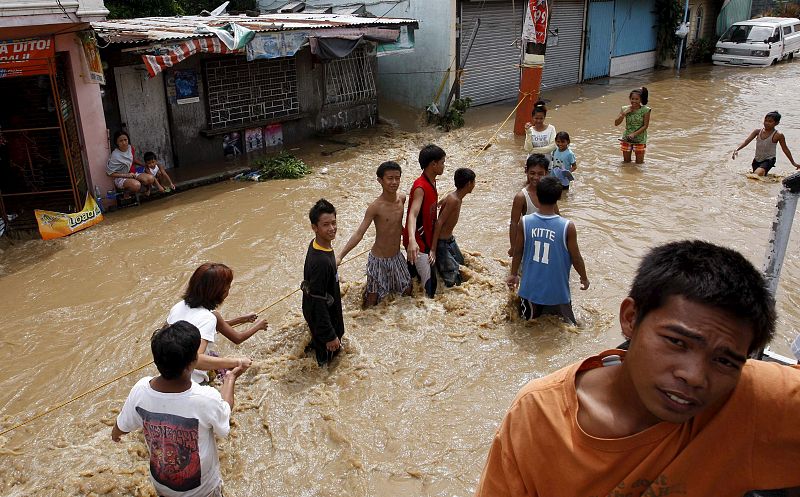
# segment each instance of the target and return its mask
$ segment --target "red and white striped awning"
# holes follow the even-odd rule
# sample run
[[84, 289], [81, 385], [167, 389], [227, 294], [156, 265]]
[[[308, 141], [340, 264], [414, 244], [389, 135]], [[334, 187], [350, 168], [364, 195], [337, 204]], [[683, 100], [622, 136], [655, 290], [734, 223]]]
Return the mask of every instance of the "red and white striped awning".
[[182, 41], [171, 47], [166, 49], [168, 53], [161, 55], [142, 55], [143, 60], [150, 77], [154, 77], [166, 69], [197, 53], [214, 53], [218, 54], [243, 53], [243, 50], [230, 50], [218, 37], [205, 37], [203, 38], [193, 39]]

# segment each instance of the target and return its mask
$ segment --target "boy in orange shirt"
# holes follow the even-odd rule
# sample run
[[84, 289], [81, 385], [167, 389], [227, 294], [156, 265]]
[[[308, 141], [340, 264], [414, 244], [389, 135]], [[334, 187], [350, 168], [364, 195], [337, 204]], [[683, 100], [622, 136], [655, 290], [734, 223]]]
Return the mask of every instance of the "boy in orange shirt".
[[775, 330], [775, 305], [761, 274], [738, 252], [701, 241], [681, 241], [654, 248], [641, 262], [629, 293], [620, 306], [620, 328], [630, 342], [628, 351], [611, 350], [529, 383], [518, 394], [496, 434], [476, 494], [480, 496], [631, 496], [681, 495], [740, 497], [750, 490], [799, 487], [800, 427], [796, 419], [800, 408], [800, 370], [746, 358], [770, 342]]

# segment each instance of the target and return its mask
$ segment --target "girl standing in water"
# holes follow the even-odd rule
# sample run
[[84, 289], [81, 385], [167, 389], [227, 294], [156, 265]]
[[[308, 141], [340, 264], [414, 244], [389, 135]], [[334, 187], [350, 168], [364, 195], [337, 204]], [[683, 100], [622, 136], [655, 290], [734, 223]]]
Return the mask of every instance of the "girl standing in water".
[[556, 149], [555, 140], [556, 130], [553, 125], [546, 125], [544, 123], [547, 113], [547, 109], [544, 101], [540, 100], [534, 104], [532, 115], [532, 122], [525, 123], [525, 137], [524, 150], [530, 154], [536, 153], [542, 154], [550, 161], [552, 161], [552, 152]]
[[256, 320], [257, 314], [249, 314], [226, 321], [215, 309], [223, 303], [228, 294], [233, 278], [233, 272], [228, 266], [218, 263], [205, 263], [196, 269], [190, 279], [182, 301], [173, 306], [167, 318], [167, 323], [171, 325], [178, 321], [186, 321], [199, 328], [201, 339], [196, 367], [191, 376], [193, 382], [198, 383], [209, 382], [207, 370], [224, 369], [231, 369], [241, 366], [249, 367], [252, 361], [246, 357], [219, 357], [211, 353], [208, 346], [214, 342], [218, 331], [235, 344], [240, 344], [259, 331], [267, 328], [267, 321], [263, 319], [257, 322], [244, 332], [237, 331], [232, 327], [239, 324]]
[[635, 155], [637, 164], [642, 164], [644, 161], [647, 139], [647, 129], [649, 126], [651, 109], [647, 106], [648, 100], [648, 91], [646, 87], [632, 90], [629, 95], [630, 105], [622, 107], [620, 113], [615, 121], [615, 126], [620, 125], [624, 119], [626, 124], [624, 134], [620, 140], [624, 163], [630, 163], [632, 151]]
[[763, 128], [754, 130], [736, 150], [732, 153], [732, 159], [736, 159], [739, 150], [743, 149], [754, 139], [756, 139], [756, 146], [755, 155], [752, 165], [753, 173], [759, 176], [765, 176], [776, 163], [776, 146], [779, 142], [784, 153], [792, 165], [799, 169], [800, 167], [794, 160], [792, 155], [785, 141], [785, 136], [781, 133], [777, 131], [776, 126], [780, 123], [781, 115], [777, 111], [773, 111], [766, 114], [763, 124]]

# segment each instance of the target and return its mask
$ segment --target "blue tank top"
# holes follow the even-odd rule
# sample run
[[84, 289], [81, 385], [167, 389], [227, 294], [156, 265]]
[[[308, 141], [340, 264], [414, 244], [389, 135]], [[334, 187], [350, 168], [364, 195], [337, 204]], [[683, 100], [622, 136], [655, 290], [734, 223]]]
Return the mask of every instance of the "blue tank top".
[[569, 279], [571, 264], [571, 257], [567, 247], [566, 234], [569, 221], [558, 215], [544, 216], [538, 213], [523, 216], [524, 240], [524, 249], [521, 267], [522, 273], [518, 294], [533, 303], [543, 305], [557, 305], [571, 302]]

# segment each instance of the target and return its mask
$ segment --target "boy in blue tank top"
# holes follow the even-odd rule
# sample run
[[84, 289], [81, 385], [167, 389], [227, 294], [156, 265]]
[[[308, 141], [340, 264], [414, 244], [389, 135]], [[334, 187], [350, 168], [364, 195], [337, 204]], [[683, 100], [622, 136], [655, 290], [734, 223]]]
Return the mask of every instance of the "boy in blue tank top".
[[[577, 243], [577, 233], [574, 223], [558, 215], [555, 211], [556, 205], [562, 194], [562, 184], [557, 178], [550, 176], [541, 179], [537, 186], [537, 195], [540, 204], [539, 212], [527, 215], [521, 218], [518, 224], [518, 233], [513, 250], [513, 259], [507, 283], [511, 291], [519, 287], [518, 294], [521, 298], [520, 313], [524, 319], [533, 319], [545, 314], [558, 315], [571, 324], [577, 324], [572, 308], [569, 281], [570, 266], [574, 267], [580, 276], [581, 290], [586, 290], [590, 283], [587, 276], [584, 262]], [[521, 266], [523, 276], [518, 275]]]

